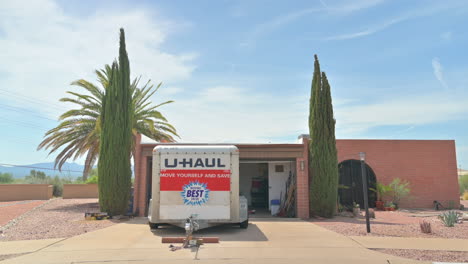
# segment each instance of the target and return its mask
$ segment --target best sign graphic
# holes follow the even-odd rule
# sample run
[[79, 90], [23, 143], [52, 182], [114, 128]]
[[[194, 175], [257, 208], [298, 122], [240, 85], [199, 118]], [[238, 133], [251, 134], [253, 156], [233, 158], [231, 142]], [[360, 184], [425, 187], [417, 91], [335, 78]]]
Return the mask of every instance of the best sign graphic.
[[161, 219], [185, 219], [195, 213], [201, 219], [230, 219], [231, 166], [229, 153], [205, 154], [162, 154], [160, 164], [160, 215]]

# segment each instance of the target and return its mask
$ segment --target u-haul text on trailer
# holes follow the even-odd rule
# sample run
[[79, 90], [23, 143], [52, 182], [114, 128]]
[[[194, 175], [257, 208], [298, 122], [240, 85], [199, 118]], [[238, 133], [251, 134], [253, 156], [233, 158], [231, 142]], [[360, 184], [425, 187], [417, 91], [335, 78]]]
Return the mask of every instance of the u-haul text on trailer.
[[[235, 146], [199, 145], [201, 146], [163, 145], [155, 147], [153, 154], [153, 177], [152, 196], [149, 213], [150, 223], [154, 225], [166, 223], [180, 225], [189, 217], [194, 217], [203, 224], [209, 226], [218, 223], [241, 223], [247, 220], [247, 206], [245, 197], [239, 198], [239, 160], [238, 151]], [[244, 212], [240, 212], [241, 207]]]

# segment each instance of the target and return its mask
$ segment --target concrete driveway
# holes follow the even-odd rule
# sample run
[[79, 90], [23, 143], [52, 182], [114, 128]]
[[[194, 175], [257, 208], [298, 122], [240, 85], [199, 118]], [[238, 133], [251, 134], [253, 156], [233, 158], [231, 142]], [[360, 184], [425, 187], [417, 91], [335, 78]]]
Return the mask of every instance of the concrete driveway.
[[188, 249], [171, 252], [166, 244], [161, 244], [161, 236], [180, 236], [184, 235], [184, 230], [173, 227], [167, 227], [151, 232], [144, 218], [137, 218], [130, 221], [85, 234], [66, 239], [56, 241], [31, 253], [18, 257], [5, 260], [1, 264], [14, 263], [162, 263], [266, 263], [272, 264], [279, 263], [322, 263], [373, 263], [371, 264], [422, 263], [375, 252], [367, 249], [351, 239], [308, 222], [297, 220], [282, 220], [262, 219], [252, 220], [248, 229], [242, 229], [232, 226], [217, 227], [200, 231], [199, 236], [219, 236], [221, 242], [217, 244], [206, 244], [201, 247], [198, 253], [198, 260], [194, 260], [195, 253]]

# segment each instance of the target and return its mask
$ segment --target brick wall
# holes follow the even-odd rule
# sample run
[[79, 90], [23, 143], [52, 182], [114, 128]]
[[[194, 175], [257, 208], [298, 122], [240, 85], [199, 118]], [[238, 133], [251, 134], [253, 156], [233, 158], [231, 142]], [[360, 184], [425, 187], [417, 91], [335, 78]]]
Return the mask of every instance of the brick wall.
[[[395, 177], [407, 180], [411, 183], [412, 199], [401, 203], [401, 207], [418, 208], [431, 208], [433, 200], [437, 200], [447, 205], [449, 201], [454, 201], [456, 206], [459, 206], [457, 171], [455, 148], [455, 142], [451, 140], [337, 140], [338, 162], [350, 159], [359, 159], [359, 152], [366, 152], [366, 162], [373, 170], [378, 181], [388, 185]], [[137, 140], [135, 159], [134, 212], [141, 217], [145, 215], [147, 191], [147, 156], [151, 156], [153, 145], [141, 145]], [[297, 180], [297, 217], [304, 219], [309, 218], [309, 198], [308, 191], [309, 187], [308, 170], [308, 137], [303, 137], [302, 155], [296, 156]], [[291, 148], [291, 146], [284, 145], [283, 148]]]
[[146, 189], [146, 175], [144, 174], [145, 170], [142, 169], [143, 163], [145, 162], [145, 158], [142, 154], [141, 135], [137, 134], [135, 142], [134, 165], [134, 173], [135, 177], [134, 182], [134, 204], [133, 208], [134, 214], [140, 216], [144, 216], [144, 209], [145, 207], [144, 202], [146, 201], [141, 201], [142, 192]]
[[455, 142], [452, 140], [337, 140], [338, 158], [339, 162], [350, 159], [354, 159], [359, 160], [359, 152], [366, 152], [366, 162], [373, 170], [379, 183], [389, 184], [395, 178], [401, 178], [409, 181], [411, 185], [411, 189], [412, 197], [408, 201], [402, 202], [401, 207], [418, 208], [430, 208], [434, 200], [439, 200], [442, 204], [447, 205], [449, 201], [454, 201], [455, 205], [459, 206], [457, 170], [455, 147]]
[[309, 140], [305, 138], [303, 140], [303, 146], [302, 157], [296, 159], [297, 181], [297, 200], [296, 204], [297, 212], [297, 217], [304, 219], [309, 219], [309, 177], [308, 167], [309, 169], [308, 162], [308, 148]]

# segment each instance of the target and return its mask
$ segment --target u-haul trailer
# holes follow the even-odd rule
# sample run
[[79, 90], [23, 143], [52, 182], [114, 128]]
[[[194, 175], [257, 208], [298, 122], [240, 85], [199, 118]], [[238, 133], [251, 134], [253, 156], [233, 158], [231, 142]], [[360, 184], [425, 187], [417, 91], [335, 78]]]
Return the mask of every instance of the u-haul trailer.
[[148, 215], [149, 223], [152, 228], [156, 228], [162, 224], [170, 224], [184, 227], [186, 221], [190, 216], [198, 222], [199, 229], [221, 224], [238, 224], [243, 228], [247, 228], [248, 224], [247, 199], [239, 194], [239, 150], [234, 145], [161, 145], [154, 148], [153, 152], [152, 197], [150, 201]]

